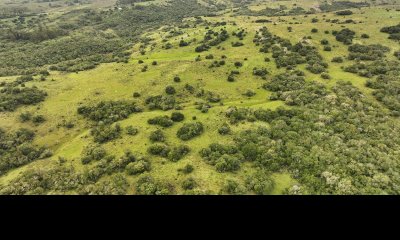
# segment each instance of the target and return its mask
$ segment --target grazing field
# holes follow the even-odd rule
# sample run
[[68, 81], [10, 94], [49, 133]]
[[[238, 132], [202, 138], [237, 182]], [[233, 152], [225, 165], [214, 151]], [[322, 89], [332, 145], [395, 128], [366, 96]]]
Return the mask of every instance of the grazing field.
[[[7, 194], [400, 194], [400, 115], [399, 42], [396, 34], [400, 34], [400, 6], [397, 2], [363, 1], [256, 1], [138, 1], [130, 0], [108, 1], [92, 0], [71, 4], [67, 1], [57, 1], [50, 4], [31, 1], [13, 16], [4, 13], [0, 19], [0, 61], [0, 193]], [[23, 6], [17, 1], [0, 0], [0, 8]]]

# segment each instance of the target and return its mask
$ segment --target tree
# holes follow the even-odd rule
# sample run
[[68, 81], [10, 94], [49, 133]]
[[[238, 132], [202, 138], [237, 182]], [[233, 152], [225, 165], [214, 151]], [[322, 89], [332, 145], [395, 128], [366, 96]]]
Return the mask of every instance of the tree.
[[179, 122], [183, 121], [185, 117], [183, 116], [185, 115], [179, 112], [172, 112], [171, 115], [171, 120], [175, 122]]
[[158, 130], [151, 132], [149, 136], [150, 141], [155, 142], [164, 142], [166, 138], [163, 132], [164, 131], [162, 131], [158, 129]]
[[170, 95], [172, 95], [176, 93], [176, 91], [174, 87], [172, 86], [167, 86], [165, 90], [166, 93]]
[[194, 189], [197, 185], [197, 182], [192, 178], [189, 178], [185, 179], [182, 183], [182, 188], [185, 190], [190, 190]]
[[202, 123], [200, 122], [196, 122], [192, 123], [186, 123], [179, 129], [176, 136], [182, 140], [186, 141], [191, 139], [202, 134], [204, 132], [204, 128]]

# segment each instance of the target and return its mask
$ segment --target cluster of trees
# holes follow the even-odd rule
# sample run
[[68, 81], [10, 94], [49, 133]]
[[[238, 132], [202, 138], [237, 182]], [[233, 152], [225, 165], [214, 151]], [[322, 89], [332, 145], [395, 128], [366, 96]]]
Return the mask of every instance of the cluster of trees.
[[23, 105], [34, 105], [45, 100], [47, 94], [45, 91], [41, 90], [36, 87], [12, 87], [8, 86], [0, 89], [0, 112], [9, 111], [14, 111], [19, 107]]
[[207, 31], [205, 35], [201, 45], [197, 46], [195, 49], [196, 52], [200, 52], [207, 51], [210, 47], [219, 45], [222, 42], [226, 41], [229, 37], [229, 33], [224, 29], [222, 29], [218, 32], [219, 31], [209, 30]]
[[214, 166], [218, 172], [232, 172], [236, 171], [240, 169], [241, 164], [245, 159], [243, 155], [235, 146], [218, 144], [219, 143], [210, 144], [208, 148], [205, 148], [200, 151], [200, 156], [209, 164]]
[[95, 142], [98, 143], [105, 143], [111, 141], [120, 137], [122, 132], [122, 130], [121, 126], [117, 123], [112, 125], [110, 124], [99, 124], [99, 125], [92, 128], [90, 132], [93, 137]]
[[399, 25], [385, 27], [381, 28], [380, 32], [388, 33], [389, 35], [389, 37], [387, 38], [394, 40], [400, 40], [400, 24], [397, 24]]
[[102, 101], [94, 105], [82, 106], [78, 107], [77, 113], [89, 119], [98, 123], [107, 124], [111, 124], [120, 120], [128, 118], [130, 114], [140, 112], [143, 110], [134, 102], [130, 101]]
[[173, 185], [169, 183], [164, 181], [160, 181], [155, 179], [149, 175], [147, 175], [142, 177], [137, 181], [136, 186], [136, 192], [137, 194], [146, 195], [168, 195], [173, 193], [175, 189]]
[[190, 153], [190, 148], [186, 145], [180, 145], [172, 147], [169, 146], [165, 144], [157, 143], [159, 144], [154, 144], [148, 147], [147, 151], [149, 154], [159, 156], [167, 159], [173, 162], [176, 162], [180, 160], [188, 154]]
[[[362, 93], [348, 82], [338, 82], [329, 93], [296, 109], [290, 110], [277, 109], [274, 114], [268, 114], [266, 120], [270, 124], [269, 128], [261, 127], [257, 129], [243, 131], [236, 136], [234, 146], [228, 149], [242, 149], [246, 146], [248, 158], [253, 159], [258, 166], [267, 171], [275, 171], [287, 168], [301, 185], [302, 193], [323, 194], [396, 194], [400, 183], [395, 173], [400, 166], [397, 160], [399, 156], [398, 149], [400, 142], [398, 138], [400, 128], [394, 121], [383, 114], [380, 106], [364, 97]], [[386, 150], [381, 152], [382, 147]], [[308, 92], [305, 88], [304, 94]]]
[[332, 31], [332, 34], [335, 36], [336, 40], [345, 44], [348, 45], [352, 44], [352, 41], [355, 35], [355, 32], [347, 28], [345, 28], [341, 30], [337, 32], [338, 31]]
[[349, 54], [348, 57], [349, 60], [354, 60], [371, 61], [380, 59], [385, 57], [385, 53], [389, 52], [390, 50], [388, 47], [377, 44], [367, 45], [355, 44], [348, 47]]
[[357, 62], [349, 66], [344, 69], [345, 71], [355, 73], [361, 76], [367, 77], [369, 78], [366, 83], [366, 86], [374, 89], [373, 94], [377, 100], [381, 102], [392, 111], [393, 116], [400, 116], [400, 99], [399, 95], [400, 89], [399, 85], [400, 79], [399, 80], [400, 69], [399, 65], [397, 61], [389, 61], [385, 59], [381, 59], [368, 63]]
[[185, 123], [177, 132], [177, 137], [182, 140], [186, 141], [196, 137], [200, 135], [204, 132], [204, 128], [202, 123], [200, 122], [195, 122], [191, 123]]
[[2, 129], [0, 127], [0, 176], [10, 170], [27, 164], [38, 159], [42, 159], [50, 157], [53, 153], [51, 151], [43, 147], [38, 147], [32, 144], [35, 137], [35, 133], [30, 130], [22, 128], [14, 132], [7, 133]]
[[165, 96], [161, 95], [157, 95], [155, 96], [151, 96], [147, 98], [146, 98], [145, 102], [151, 111], [152, 110], [158, 109], [166, 111], [174, 108], [176, 104], [176, 101], [174, 96], [169, 95]]
[[278, 36], [272, 35], [266, 27], [262, 27], [257, 33], [253, 41], [256, 45], [262, 45], [260, 52], [268, 53], [272, 49], [272, 56], [275, 60], [276, 66], [279, 68], [284, 67], [289, 70], [294, 69], [296, 65], [307, 63], [306, 69], [315, 74], [319, 74], [325, 72], [328, 66], [327, 62], [324, 62], [322, 56], [318, 52], [318, 51], [315, 47], [308, 45], [305, 41], [297, 43], [294, 45], [291, 44], [289, 40], [281, 38]]

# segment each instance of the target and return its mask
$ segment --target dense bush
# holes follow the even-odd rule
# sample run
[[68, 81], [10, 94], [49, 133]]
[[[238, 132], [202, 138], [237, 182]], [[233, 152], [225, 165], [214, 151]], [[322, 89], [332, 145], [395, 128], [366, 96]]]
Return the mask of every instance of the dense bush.
[[204, 128], [202, 123], [200, 122], [195, 122], [193, 123], [185, 123], [177, 132], [177, 137], [185, 141], [189, 140], [200, 135], [204, 132]]
[[190, 148], [188, 146], [184, 145], [179, 145], [179, 146], [172, 148], [170, 152], [168, 154], [168, 159], [171, 161], [176, 162], [180, 160], [184, 157], [190, 152]]
[[168, 157], [168, 155], [171, 150], [167, 145], [161, 144], [154, 144], [150, 146], [149, 146], [147, 150], [147, 151], [149, 154], [164, 157]]
[[185, 115], [179, 112], [172, 112], [171, 115], [170, 119], [174, 122], [179, 122], [183, 121], [185, 117], [183, 116]]
[[381, 59], [381, 58], [385, 57], [385, 53], [389, 52], [391, 50], [387, 47], [379, 44], [365, 45], [355, 44], [348, 47], [349, 54], [348, 57], [349, 60], [355, 60], [355, 59], [364, 61], [369, 60], [369, 61]]
[[121, 120], [128, 118], [130, 114], [143, 111], [135, 102], [123, 101], [102, 101], [96, 105], [88, 106], [82, 106], [78, 108], [78, 114], [82, 115], [87, 118], [93, 121], [105, 123], [106, 124], [110, 124], [115, 122]]
[[128, 164], [125, 168], [126, 171], [128, 175], [135, 175], [143, 173], [147, 171], [150, 171], [151, 167], [150, 162], [146, 159], [139, 159], [135, 161]]
[[150, 110], [158, 109], [166, 111], [167, 110], [173, 109], [175, 107], [176, 101], [174, 97], [172, 96], [166, 96], [158, 95], [156, 96], [152, 96], [147, 98], [145, 102], [148, 106]]
[[190, 190], [194, 189], [197, 185], [197, 183], [194, 179], [190, 177], [190, 178], [185, 179], [182, 183], [182, 188], [185, 190]]
[[165, 89], [165, 93], [169, 95], [172, 95], [176, 93], [176, 91], [174, 87], [172, 86], [167, 86]]
[[6, 87], [1, 89], [0, 90], [0, 112], [9, 111], [14, 111], [19, 107], [23, 105], [34, 105], [40, 102], [44, 101], [47, 94], [46, 92], [35, 87], [30, 88], [26, 87], [22, 88], [16, 87]]
[[347, 28], [345, 28], [336, 33], [335, 37], [337, 41], [341, 42], [347, 45], [349, 45], [351, 44], [353, 39], [355, 35], [355, 32]]
[[171, 184], [155, 180], [155, 179], [150, 176], [143, 176], [137, 181], [136, 186], [136, 193], [142, 195], [168, 195], [173, 193], [174, 189], [174, 188]]
[[115, 124], [113, 125], [100, 125], [92, 128], [91, 130], [91, 134], [94, 138], [94, 141], [97, 143], [106, 143], [106, 142], [114, 140], [120, 137], [121, 135], [122, 130], [119, 124]]
[[150, 133], [149, 137], [150, 141], [155, 142], [164, 142], [166, 139], [165, 135], [162, 130], [157, 129], [159, 130], [156, 130]]
[[148, 120], [148, 123], [152, 125], [158, 125], [164, 127], [171, 127], [173, 125], [174, 121], [172, 120], [167, 116], [159, 116], [152, 118]]
[[132, 126], [127, 126], [126, 129], [125, 128], [127, 134], [133, 136], [138, 134], [139, 130], [136, 128]]
[[96, 144], [94, 145], [89, 145], [86, 147], [84, 149], [81, 155], [81, 160], [82, 164], [87, 164], [91, 162], [92, 161], [97, 161], [102, 159], [106, 156], [107, 152], [106, 151], [102, 146]]
[[33, 145], [32, 142], [35, 137], [35, 133], [27, 129], [22, 128], [14, 132], [7, 133], [0, 128], [0, 175], [1, 175], [12, 169], [22, 166], [38, 159], [42, 159], [50, 157], [53, 154], [48, 149], [41, 147], [40, 148]]

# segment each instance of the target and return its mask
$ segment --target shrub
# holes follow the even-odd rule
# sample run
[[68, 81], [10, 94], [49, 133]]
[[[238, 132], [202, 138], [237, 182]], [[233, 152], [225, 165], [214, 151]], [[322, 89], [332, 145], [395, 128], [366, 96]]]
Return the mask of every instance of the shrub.
[[324, 46], [323, 50], [326, 51], [330, 51], [333, 49], [329, 46]]
[[152, 125], [158, 125], [164, 127], [168, 127], [172, 126], [174, 122], [167, 116], [157, 116], [159, 117], [155, 117], [148, 120], [148, 123]]
[[234, 63], [235, 67], [240, 67], [244, 65], [242, 63], [237, 61], [237, 62]]
[[171, 150], [167, 145], [161, 144], [155, 144], [148, 147], [147, 151], [149, 154], [164, 157], [168, 157], [168, 155]]
[[138, 98], [142, 95], [140, 93], [136, 92], [134, 92], [133, 95], [134, 98]]
[[237, 157], [224, 154], [226, 155], [221, 156], [215, 163], [216, 170], [219, 172], [232, 172], [236, 171], [240, 169], [240, 161]]
[[84, 149], [81, 155], [83, 155], [82, 156], [81, 160], [82, 164], [87, 164], [91, 162], [92, 161], [97, 161], [103, 159], [106, 155], [107, 154], [105, 149], [101, 146], [97, 144], [93, 144], [95, 145], [90, 145], [84, 148]]
[[32, 122], [36, 124], [40, 124], [46, 121], [45, 117], [42, 115], [37, 115], [33, 117], [32, 118]]
[[202, 134], [204, 132], [204, 128], [202, 123], [200, 122], [195, 122], [193, 123], [185, 123], [177, 132], [177, 137], [181, 139], [182, 140], [186, 141], [191, 139]]
[[341, 57], [333, 57], [331, 61], [334, 62], [338, 63], [342, 63], [343, 62], [343, 58]]
[[132, 126], [127, 126], [126, 129], [125, 128], [127, 134], [133, 136], [138, 134], [138, 129]]
[[166, 96], [159, 95], [155, 96], [152, 96], [147, 98], [145, 102], [148, 106], [150, 110], [158, 109], [166, 111], [167, 110], [173, 109], [175, 106], [175, 98], [172, 96]]
[[225, 192], [229, 194], [235, 194], [235, 195], [239, 194], [243, 194], [245, 191], [244, 187], [237, 182], [231, 179], [228, 179], [224, 184], [222, 190], [222, 192]]
[[19, 116], [20, 121], [22, 122], [26, 122], [31, 120], [32, 116], [32, 114], [28, 112], [23, 112], [25, 113], [21, 113]]
[[171, 161], [176, 162], [183, 158], [185, 156], [190, 152], [190, 148], [188, 146], [184, 145], [179, 145], [181, 146], [175, 147], [168, 153], [168, 159]]
[[173, 81], [177, 83], [182, 81], [181, 80], [179, 76], [175, 76], [173, 80], [175, 80]]
[[324, 45], [328, 45], [329, 43], [329, 41], [325, 39], [323, 39], [322, 41], [321, 39], [321, 44]]
[[314, 28], [310, 31], [313, 33], [317, 33], [318, 31], [318, 29]]
[[176, 91], [174, 87], [172, 86], [167, 86], [165, 90], [166, 94], [172, 95], [176, 93]]
[[116, 125], [102, 125], [95, 127], [91, 129], [91, 134], [94, 138], [94, 141], [98, 143], [104, 143], [115, 139], [120, 137], [121, 129], [120, 125], [118, 124], [114, 124]]
[[369, 38], [369, 35], [364, 33], [364, 34], [361, 35], [361, 39], [362, 38], [366, 39]]
[[141, 159], [134, 162], [129, 163], [125, 168], [126, 171], [128, 175], [135, 175], [143, 173], [147, 171], [150, 171], [151, 167], [150, 162], [145, 159]]
[[185, 166], [182, 170], [182, 171], [184, 174], [188, 174], [193, 172], [194, 168], [192, 165], [188, 164], [186, 165]]
[[225, 123], [218, 129], [218, 133], [221, 135], [226, 135], [230, 133], [231, 131], [231, 130], [230, 126], [226, 123]]
[[146, 195], [166, 195], [171, 194], [173, 190], [173, 186], [167, 183], [164, 183], [157, 181], [150, 176], [143, 176], [137, 181], [136, 186], [136, 190], [137, 194]]
[[162, 131], [158, 129], [158, 130], [151, 132], [149, 136], [150, 141], [155, 142], [164, 142], [166, 138], [163, 132], [164, 131]]
[[172, 112], [171, 116], [171, 120], [175, 122], [179, 122], [183, 121], [185, 117], [183, 116], [185, 115], [179, 112]]
[[185, 179], [182, 183], [182, 188], [185, 190], [190, 190], [194, 189], [197, 185], [196, 181], [192, 178], [189, 178]]

